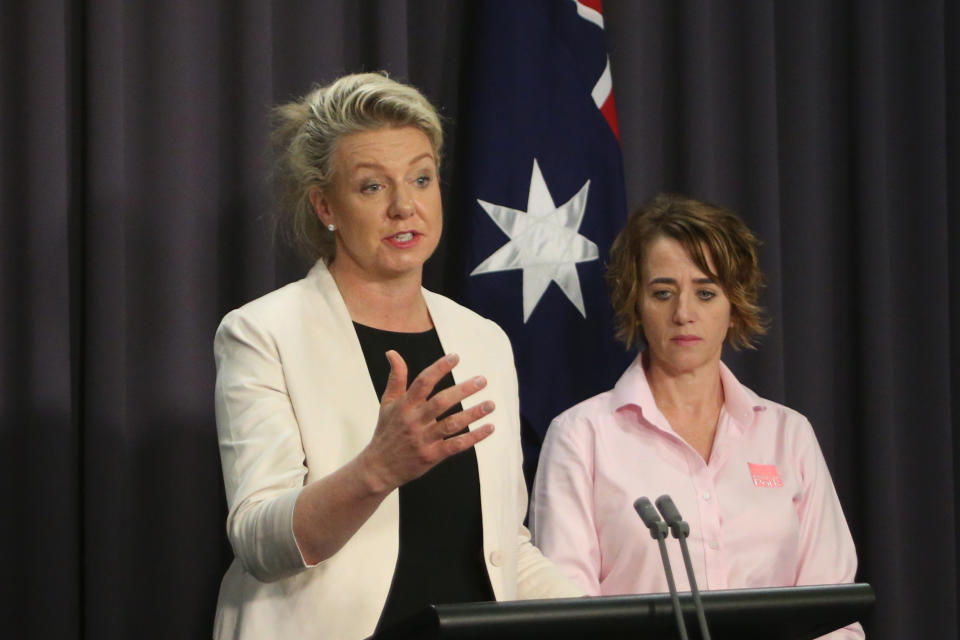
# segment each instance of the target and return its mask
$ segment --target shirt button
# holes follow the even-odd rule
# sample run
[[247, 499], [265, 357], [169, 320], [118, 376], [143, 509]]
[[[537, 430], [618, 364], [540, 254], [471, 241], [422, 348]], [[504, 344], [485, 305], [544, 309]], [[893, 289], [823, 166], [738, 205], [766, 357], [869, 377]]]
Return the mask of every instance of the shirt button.
[[710, 549], [715, 550], [717, 550], [719, 547], [718, 543], [715, 541], [711, 541], [709, 544]]
[[711, 498], [711, 494], [709, 491], [705, 491], [703, 494], [703, 498], [705, 501], [709, 501]]
[[495, 567], [499, 567], [503, 565], [504, 561], [504, 556], [503, 552], [498, 550], [490, 553], [490, 563]]

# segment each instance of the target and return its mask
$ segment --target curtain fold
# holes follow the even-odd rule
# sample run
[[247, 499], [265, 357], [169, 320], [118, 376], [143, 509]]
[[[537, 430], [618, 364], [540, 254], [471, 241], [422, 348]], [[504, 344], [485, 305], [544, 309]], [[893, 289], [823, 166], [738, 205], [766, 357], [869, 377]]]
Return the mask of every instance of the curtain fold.
[[[12, 621], [36, 638], [209, 638], [219, 581], [231, 556], [224, 532], [225, 507], [212, 407], [214, 329], [225, 312], [305, 273], [304, 263], [273, 239], [267, 144], [270, 108], [344, 72], [383, 69], [422, 88], [445, 115], [445, 238], [424, 274], [427, 286], [442, 293], [455, 287], [446, 268], [465, 242], [452, 168], [457, 165], [463, 60], [473, 42], [466, 3], [440, 0], [287, 1], [172, 0], [168, 2], [50, 0], [4, 3], [0, 16], [0, 480], [11, 498], [0, 524], [6, 555], [2, 595]], [[755, 391], [805, 413], [814, 424], [858, 546], [861, 579], [875, 585], [879, 603], [865, 625], [870, 638], [957, 637], [960, 450], [954, 406], [960, 399], [960, 214], [958, 206], [960, 123], [960, 10], [956, 3], [703, 1], [606, 1], [604, 12], [631, 209], [660, 191], [677, 191], [730, 206], [759, 234], [772, 329], [757, 352], [731, 352], [724, 357]]]
[[70, 70], [64, 64], [69, 50], [68, 7], [62, 3], [50, 2], [30, 7], [16, 3], [5, 4], [0, 22], [0, 71], [3, 83], [0, 99], [0, 331], [0, 482], [9, 498], [0, 526], [5, 552], [4, 577], [0, 591], [10, 625], [34, 630], [42, 636], [54, 637], [63, 629], [78, 628], [82, 613], [78, 590], [82, 567], [82, 498], [76, 483], [81, 467], [78, 449], [82, 439], [74, 418], [77, 405], [72, 376], [70, 237], [71, 141], [68, 129]]

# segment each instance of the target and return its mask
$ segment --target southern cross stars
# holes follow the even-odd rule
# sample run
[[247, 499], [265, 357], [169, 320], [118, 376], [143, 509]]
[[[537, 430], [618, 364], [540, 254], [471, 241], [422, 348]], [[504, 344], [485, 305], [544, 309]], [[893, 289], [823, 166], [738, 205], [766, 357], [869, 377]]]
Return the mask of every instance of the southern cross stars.
[[597, 245], [578, 233], [586, 209], [589, 179], [568, 202], [559, 207], [555, 206], [535, 158], [531, 178], [526, 212], [478, 200], [478, 202], [510, 240], [487, 258], [472, 271], [471, 275], [516, 269], [523, 269], [522, 295], [525, 324], [551, 281], [555, 282], [585, 318], [586, 314], [576, 263], [598, 260], [599, 252]]

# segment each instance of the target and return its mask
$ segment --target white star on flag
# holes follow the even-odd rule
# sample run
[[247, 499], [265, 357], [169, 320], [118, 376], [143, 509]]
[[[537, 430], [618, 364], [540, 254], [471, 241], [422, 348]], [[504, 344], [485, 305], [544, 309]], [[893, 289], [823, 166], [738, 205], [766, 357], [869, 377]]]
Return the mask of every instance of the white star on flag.
[[560, 207], [555, 206], [536, 159], [534, 159], [526, 212], [477, 200], [490, 217], [510, 240], [487, 258], [471, 272], [471, 276], [486, 273], [518, 269], [523, 271], [522, 295], [525, 324], [551, 282], [555, 282], [584, 317], [586, 313], [576, 263], [598, 260], [599, 254], [598, 246], [578, 232], [585, 212], [590, 181], [588, 180], [570, 200]]

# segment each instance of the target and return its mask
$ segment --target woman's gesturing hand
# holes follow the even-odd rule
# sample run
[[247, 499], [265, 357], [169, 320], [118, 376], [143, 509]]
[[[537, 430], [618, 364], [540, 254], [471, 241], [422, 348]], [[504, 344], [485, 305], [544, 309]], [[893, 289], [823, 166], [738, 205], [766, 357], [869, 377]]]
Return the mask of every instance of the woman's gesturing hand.
[[486, 381], [481, 375], [430, 396], [437, 383], [454, 368], [460, 358], [455, 354], [446, 355], [422, 371], [407, 389], [407, 367], [401, 356], [394, 350], [385, 353], [390, 365], [390, 373], [381, 402], [378, 423], [373, 437], [360, 456], [371, 489], [375, 492], [388, 492], [422, 475], [444, 459], [470, 448], [493, 432], [493, 424], [488, 424], [460, 435], [455, 435], [467, 426], [493, 411], [495, 406], [490, 400], [439, 420], [436, 420], [450, 408], [486, 386]]

